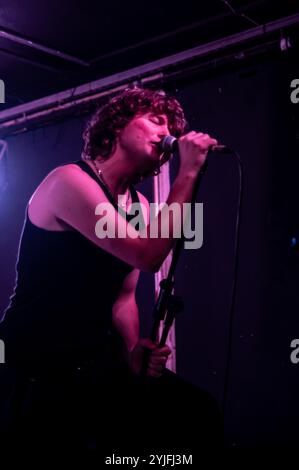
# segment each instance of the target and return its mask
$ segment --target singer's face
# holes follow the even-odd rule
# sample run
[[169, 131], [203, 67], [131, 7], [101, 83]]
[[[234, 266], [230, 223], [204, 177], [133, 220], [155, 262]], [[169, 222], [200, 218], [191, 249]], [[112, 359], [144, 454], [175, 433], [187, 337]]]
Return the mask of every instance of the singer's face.
[[160, 115], [149, 112], [144, 114], [137, 114], [128, 124], [118, 136], [118, 143], [120, 150], [126, 154], [129, 158], [130, 164], [134, 166], [135, 169], [146, 171], [151, 171], [158, 167], [158, 164], [162, 154], [158, 146], [158, 144], [164, 136], [169, 135], [168, 122], [166, 115]]

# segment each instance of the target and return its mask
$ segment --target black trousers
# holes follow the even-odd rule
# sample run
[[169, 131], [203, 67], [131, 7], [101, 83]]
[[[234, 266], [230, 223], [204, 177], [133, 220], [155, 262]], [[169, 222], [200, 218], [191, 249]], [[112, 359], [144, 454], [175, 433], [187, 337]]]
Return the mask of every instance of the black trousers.
[[193, 454], [201, 450], [218, 449], [222, 447], [222, 420], [217, 404], [211, 395], [167, 370], [160, 378], [141, 378], [134, 375], [124, 366], [106, 367], [105, 371], [93, 360], [62, 367], [42, 368], [29, 374], [28, 368], [6, 368], [6, 381], [10, 381], [10, 387], [7, 382], [1, 392], [7, 392], [0, 405], [0, 419], [2, 423], [0, 430], [1, 444], [13, 449], [52, 450], [93, 450], [105, 457], [113, 454], [124, 455], [131, 455], [155, 453], [184, 453]]

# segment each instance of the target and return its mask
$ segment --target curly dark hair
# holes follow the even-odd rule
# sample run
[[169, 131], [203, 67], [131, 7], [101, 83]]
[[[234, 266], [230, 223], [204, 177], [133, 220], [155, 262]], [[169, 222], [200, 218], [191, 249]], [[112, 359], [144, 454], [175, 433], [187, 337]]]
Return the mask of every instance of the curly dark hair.
[[143, 113], [152, 112], [156, 114], [165, 114], [168, 119], [169, 130], [172, 135], [179, 137], [184, 131], [186, 124], [183, 109], [177, 100], [173, 97], [168, 95], [162, 90], [141, 89], [136, 87], [132, 89], [126, 89], [118, 95], [110, 99], [108, 103], [98, 109], [88, 122], [85, 130], [83, 134], [84, 144], [82, 159], [90, 159], [94, 160], [99, 155], [104, 158], [109, 158], [115, 147], [117, 132], [125, 127], [137, 113]]

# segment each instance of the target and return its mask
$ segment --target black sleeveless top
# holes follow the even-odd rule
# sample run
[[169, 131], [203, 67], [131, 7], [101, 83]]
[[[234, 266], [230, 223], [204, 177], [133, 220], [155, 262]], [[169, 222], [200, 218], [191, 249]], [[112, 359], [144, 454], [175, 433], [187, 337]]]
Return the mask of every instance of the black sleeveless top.
[[[94, 244], [77, 231], [49, 231], [32, 224], [27, 212], [21, 238], [16, 269], [17, 273], [15, 289], [0, 325], [0, 338], [4, 340], [7, 360], [34, 360], [38, 357], [81, 358], [92, 356], [105, 342], [112, 330], [112, 308], [126, 275], [132, 271], [133, 267]], [[101, 186], [109, 200], [116, 210], [120, 210], [111, 195], [86, 162], [79, 161], [75, 163]], [[132, 185], [130, 189], [132, 202], [140, 202], [136, 191]], [[129, 221], [137, 214], [123, 214]]]

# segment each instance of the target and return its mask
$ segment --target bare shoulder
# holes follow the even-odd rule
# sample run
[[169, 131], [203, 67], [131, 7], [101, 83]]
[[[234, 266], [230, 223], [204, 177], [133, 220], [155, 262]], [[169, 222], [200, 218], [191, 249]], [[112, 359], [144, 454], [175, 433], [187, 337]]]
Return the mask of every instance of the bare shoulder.
[[49, 173], [46, 176], [40, 183], [32, 197], [34, 197], [41, 193], [48, 192], [52, 187], [54, 183], [58, 180], [62, 181], [63, 180], [70, 180], [73, 178], [77, 178], [81, 176], [83, 177], [87, 174], [77, 165], [73, 164], [67, 164], [65, 165], [59, 166], [55, 168]]
[[[33, 206], [39, 202], [45, 203], [55, 192], [59, 191], [63, 192], [66, 187], [73, 187], [75, 190], [75, 187], [86, 186], [87, 182], [93, 186], [93, 181], [88, 174], [81, 169], [78, 165], [70, 163], [65, 165], [59, 166], [55, 168], [44, 178], [35, 191], [30, 199], [29, 204]], [[94, 186], [99, 186], [95, 184]]]
[[58, 221], [51, 209], [51, 202], [53, 198], [53, 192], [57, 192], [58, 188], [62, 186], [63, 179], [72, 179], [74, 174], [80, 175], [81, 170], [76, 164], [68, 164], [57, 167], [50, 172], [40, 183], [30, 198], [28, 206], [28, 214], [31, 221], [33, 223], [39, 227], [49, 230], [64, 230], [67, 226], [62, 221]]
[[62, 191], [62, 194], [66, 188], [67, 189], [79, 194], [82, 191], [87, 194], [90, 192], [101, 194], [102, 192], [101, 188], [96, 182], [87, 172], [81, 169], [78, 165], [70, 163], [56, 168], [48, 175], [49, 179], [51, 192], [56, 191]]
[[77, 165], [72, 163], [64, 165], [60, 166], [59, 166], [52, 170], [47, 177], [48, 178], [53, 180], [57, 179], [72, 178], [72, 177], [77, 178], [81, 176], [82, 177], [86, 177], [90, 178], [88, 174], [84, 171]]

